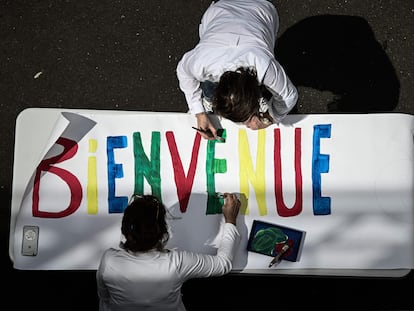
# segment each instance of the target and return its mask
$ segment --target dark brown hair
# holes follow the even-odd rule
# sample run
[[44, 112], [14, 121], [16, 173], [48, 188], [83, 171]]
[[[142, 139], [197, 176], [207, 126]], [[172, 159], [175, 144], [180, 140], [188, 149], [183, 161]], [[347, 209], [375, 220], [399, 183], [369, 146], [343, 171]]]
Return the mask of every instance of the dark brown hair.
[[165, 217], [166, 213], [166, 208], [160, 201], [158, 198], [152, 195], [145, 195], [141, 196], [133, 196], [133, 200], [129, 204], [124, 211], [122, 222], [121, 231], [126, 240], [122, 245], [125, 249], [136, 252], [137, 251], [147, 251], [155, 248], [159, 250], [163, 250], [169, 238], [168, 228]]
[[257, 78], [256, 69], [240, 67], [235, 71], [227, 71], [222, 74], [214, 93], [212, 106], [214, 113], [234, 122], [244, 122], [254, 115], [258, 115], [259, 105], [259, 100], [261, 96], [260, 87]]

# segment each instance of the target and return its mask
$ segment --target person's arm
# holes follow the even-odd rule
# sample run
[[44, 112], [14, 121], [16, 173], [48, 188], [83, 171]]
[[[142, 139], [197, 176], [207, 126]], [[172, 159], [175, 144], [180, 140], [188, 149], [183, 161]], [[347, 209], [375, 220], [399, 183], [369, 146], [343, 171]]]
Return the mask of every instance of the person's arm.
[[197, 128], [201, 129], [205, 131], [210, 130], [213, 136], [208, 136], [207, 134], [200, 132], [201, 136], [206, 139], [214, 139], [217, 135], [217, 131], [209, 119], [204, 107], [202, 103], [202, 91], [200, 87], [200, 81], [196, 78], [192, 72], [196, 69], [193, 61], [192, 60], [192, 51], [186, 53], [180, 61], [177, 66], [177, 70], [176, 71], [179, 82], [179, 86], [181, 90], [184, 94], [189, 110], [189, 112], [195, 116], [197, 121]]
[[223, 229], [221, 240], [216, 255], [211, 255], [182, 251], [176, 253], [176, 263], [179, 267], [178, 272], [183, 281], [191, 278], [217, 276], [223, 275], [231, 271], [232, 267], [232, 263], [236, 249], [240, 240], [240, 234], [237, 229], [236, 222], [240, 207], [240, 202], [235, 194], [224, 193], [226, 197], [225, 202], [222, 208], [225, 223]]
[[269, 112], [274, 122], [279, 122], [283, 120], [289, 112], [293, 109], [297, 102], [298, 98], [298, 94], [297, 89], [293, 84], [289, 78], [280, 64], [274, 59], [269, 65], [266, 71], [263, 79], [263, 83], [270, 92], [271, 92], [272, 96], [268, 103], [269, 105]]
[[200, 87], [200, 81], [195, 77], [194, 70], [196, 70], [192, 55], [192, 51], [189, 52], [185, 53], [181, 60], [179, 62], [176, 69], [176, 74], [179, 82], [179, 86], [181, 90], [184, 94], [190, 113], [194, 115], [206, 112], [202, 103], [202, 91]]
[[217, 256], [222, 256], [226, 258], [230, 261], [230, 266], [228, 272], [232, 269], [232, 263], [235, 251], [240, 238], [239, 232], [236, 227], [236, 222], [238, 214], [240, 209], [241, 203], [237, 196], [235, 194], [225, 193], [225, 201], [222, 207], [222, 211], [224, 218], [225, 223], [225, 227], [229, 232], [228, 234], [224, 234], [221, 241], [217, 254]]
[[99, 311], [105, 311], [109, 310], [109, 293], [107, 288], [103, 280], [103, 272], [105, 268], [105, 264], [106, 260], [105, 257], [107, 252], [106, 251], [101, 259], [100, 264], [96, 273], [97, 288], [97, 292], [99, 300]]

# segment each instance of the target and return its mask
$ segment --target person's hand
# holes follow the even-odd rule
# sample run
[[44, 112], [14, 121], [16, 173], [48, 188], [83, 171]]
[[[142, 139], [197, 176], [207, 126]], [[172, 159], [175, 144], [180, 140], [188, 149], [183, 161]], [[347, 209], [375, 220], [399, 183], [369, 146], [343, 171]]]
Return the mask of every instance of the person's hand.
[[222, 207], [222, 211], [226, 223], [231, 223], [235, 225], [236, 225], [236, 219], [240, 209], [241, 203], [237, 196], [237, 195], [229, 193], [224, 193], [224, 204]]
[[211, 122], [206, 113], [200, 113], [196, 114], [197, 123], [197, 127], [205, 132], [199, 132], [202, 137], [209, 140], [213, 140], [216, 139], [217, 133], [217, 131]]
[[261, 117], [257, 116], [253, 116], [243, 123], [246, 127], [252, 130], [258, 130], [266, 128], [274, 123], [273, 120], [268, 112]]

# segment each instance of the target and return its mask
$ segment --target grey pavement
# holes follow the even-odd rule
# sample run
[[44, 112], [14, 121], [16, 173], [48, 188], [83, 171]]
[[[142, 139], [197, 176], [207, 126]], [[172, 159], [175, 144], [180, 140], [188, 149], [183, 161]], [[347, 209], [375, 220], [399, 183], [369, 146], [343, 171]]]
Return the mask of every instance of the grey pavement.
[[[43, 0], [32, 1], [4, 0], [0, 2], [0, 100], [1, 118], [0, 131], [2, 139], [0, 174], [0, 219], [3, 302], [17, 310], [28, 308], [35, 310], [97, 310], [95, 276], [93, 271], [17, 271], [13, 269], [8, 254], [8, 242], [12, 185], [15, 120], [19, 113], [28, 107], [75, 108], [110, 110], [125, 110], [186, 112], [187, 108], [183, 94], [179, 90], [175, 70], [178, 61], [184, 53], [194, 47], [198, 39], [198, 24], [202, 14], [209, 4], [210, 0], [139, 0], [63, 1]], [[414, 96], [414, 0], [281, 0], [273, 2], [279, 10], [280, 22], [276, 55], [299, 90], [298, 112], [306, 114], [335, 113], [362, 113], [385, 112], [414, 114], [412, 100]], [[414, 278], [412, 272], [403, 278], [287, 276], [230, 275], [218, 278], [190, 281], [184, 285], [183, 291], [188, 310], [232, 307], [232, 310], [245, 307], [247, 303], [255, 305], [255, 309], [293, 309], [314, 308], [334, 310], [414, 310], [412, 291]]]

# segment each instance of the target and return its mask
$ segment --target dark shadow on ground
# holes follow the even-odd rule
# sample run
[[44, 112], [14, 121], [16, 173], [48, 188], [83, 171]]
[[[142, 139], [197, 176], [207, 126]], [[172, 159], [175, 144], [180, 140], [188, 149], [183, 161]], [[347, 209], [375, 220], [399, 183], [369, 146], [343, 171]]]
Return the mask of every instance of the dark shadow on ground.
[[400, 89], [400, 83], [392, 64], [386, 53], [386, 42], [380, 44], [376, 39], [374, 33], [366, 20], [357, 16], [327, 15], [320, 15], [304, 19], [286, 30], [277, 41], [275, 50], [278, 61], [282, 64], [293, 83], [297, 86], [309, 87], [322, 91], [329, 91], [335, 94], [335, 100], [328, 104], [328, 112], [363, 113], [392, 111], [398, 104]]

